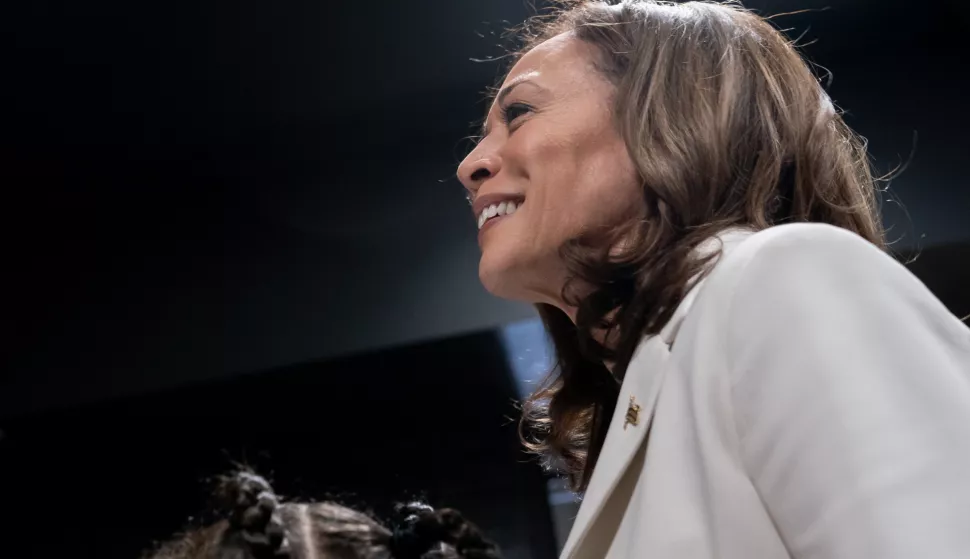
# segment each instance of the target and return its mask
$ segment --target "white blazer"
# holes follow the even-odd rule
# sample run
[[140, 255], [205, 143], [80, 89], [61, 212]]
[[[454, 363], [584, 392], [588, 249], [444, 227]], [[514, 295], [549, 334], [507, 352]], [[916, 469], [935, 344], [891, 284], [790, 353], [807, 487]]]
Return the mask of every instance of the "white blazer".
[[[563, 553], [562, 558], [729, 559], [970, 559], [970, 330], [952, 314], [903, 266], [853, 233], [823, 224], [791, 224], [753, 233], [735, 229], [719, 235], [725, 249], [710, 275], [689, 293], [661, 333], [642, 341], [629, 365], [604, 446]], [[718, 246], [716, 238], [702, 245], [701, 252]]]

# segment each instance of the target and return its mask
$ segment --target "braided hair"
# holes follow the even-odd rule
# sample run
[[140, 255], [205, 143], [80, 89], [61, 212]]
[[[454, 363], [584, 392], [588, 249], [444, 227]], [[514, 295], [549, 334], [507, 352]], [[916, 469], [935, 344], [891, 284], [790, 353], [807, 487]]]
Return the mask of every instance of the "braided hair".
[[238, 471], [222, 478], [214, 494], [222, 520], [204, 528], [187, 532], [147, 554], [143, 559], [502, 559], [498, 547], [486, 538], [478, 528], [453, 509], [436, 510], [423, 503], [408, 503], [396, 507], [397, 518], [387, 526], [363, 513], [331, 502], [309, 503], [285, 502], [277, 496], [266, 479], [250, 471]]
[[[393, 534], [389, 545], [394, 559], [447, 559], [451, 558], [472, 559], [500, 559], [498, 547], [484, 536], [477, 526], [469, 522], [457, 511], [453, 509], [436, 510], [420, 502], [397, 506], [398, 515], [404, 518]], [[443, 549], [435, 549], [438, 545]]]

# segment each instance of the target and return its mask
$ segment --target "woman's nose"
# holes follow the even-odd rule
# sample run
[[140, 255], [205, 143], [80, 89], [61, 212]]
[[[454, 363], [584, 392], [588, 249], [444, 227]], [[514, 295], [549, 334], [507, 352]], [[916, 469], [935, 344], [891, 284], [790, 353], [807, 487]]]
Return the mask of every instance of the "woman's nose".
[[459, 166], [457, 174], [459, 179], [468, 192], [475, 193], [479, 189], [485, 180], [496, 175], [499, 170], [501, 165], [499, 157], [493, 153], [485, 153], [475, 150], [466, 157]]

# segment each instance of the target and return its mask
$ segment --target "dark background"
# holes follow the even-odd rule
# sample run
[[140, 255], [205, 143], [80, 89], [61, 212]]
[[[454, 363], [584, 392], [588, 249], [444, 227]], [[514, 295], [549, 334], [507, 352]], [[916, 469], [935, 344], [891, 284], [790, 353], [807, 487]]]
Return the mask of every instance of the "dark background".
[[[556, 553], [545, 481], [517, 448], [511, 402], [517, 393], [500, 327], [533, 317], [529, 307], [491, 299], [478, 284], [474, 220], [452, 173], [470, 144], [464, 140], [485, 110], [482, 91], [500, 74], [501, 64], [470, 61], [501, 55], [499, 33], [531, 12], [522, 0], [374, 2], [141, 2], [6, 2], [0, 10], [3, 39], [0, 138], [0, 254], [3, 276], [0, 389], [0, 461], [5, 509], [19, 520], [3, 523], [0, 534], [27, 546], [26, 556], [132, 557], [153, 538], [165, 537], [204, 504], [205, 478], [241, 458], [276, 472], [280, 492], [318, 497], [332, 493], [352, 504], [366, 503], [380, 512], [389, 501], [422, 492], [437, 503], [460, 506], [501, 540], [512, 557], [552, 557]], [[793, 37], [805, 32], [806, 54], [835, 75], [829, 91], [852, 126], [867, 137], [878, 170], [908, 164], [887, 195], [886, 220], [901, 255], [921, 254], [911, 267], [957, 315], [970, 315], [970, 192], [966, 177], [968, 8], [954, 0], [763, 0], [746, 3], [764, 13], [825, 8], [776, 20]]]

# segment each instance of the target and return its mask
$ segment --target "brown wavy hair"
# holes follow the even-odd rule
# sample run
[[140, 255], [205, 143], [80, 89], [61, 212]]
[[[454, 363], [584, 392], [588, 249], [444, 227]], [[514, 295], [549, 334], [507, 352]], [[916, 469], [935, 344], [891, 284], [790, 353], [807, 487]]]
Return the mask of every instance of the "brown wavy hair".
[[[734, 3], [627, 1], [617, 2], [559, 2], [551, 13], [534, 17], [511, 33], [521, 46], [510, 57], [512, 64], [537, 44], [566, 31], [596, 48], [595, 68], [615, 86], [612, 115], [643, 183], [641, 218], [619, 226], [606, 241], [577, 239], [561, 250], [572, 274], [563, 291], [564, 300], [577, 308], [576, 323], [552, 305], [536, 305], [556, 348], [557, 367], [524, 405], [521, 429], [526, 447], [547, 458], [569, 477], [575, 490], [585, 490], [607, 433], [625, 371], [637, 345], [646, 336], [658, 334], [692, 285], [710, 267], [691, 254], [700, 242], [730, 226], [744, 226], [756, 230], [788, 222], [823, 222], [851, 230], [881, 248], [886, 248], [879, 212], [879, 198], [864, 140], [847, 126], [796, 47], [771, 22]], [[612, 373], [603, 363], [612, 362]]]

